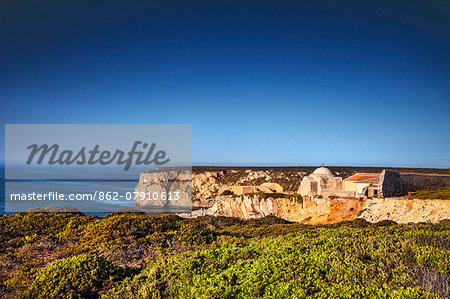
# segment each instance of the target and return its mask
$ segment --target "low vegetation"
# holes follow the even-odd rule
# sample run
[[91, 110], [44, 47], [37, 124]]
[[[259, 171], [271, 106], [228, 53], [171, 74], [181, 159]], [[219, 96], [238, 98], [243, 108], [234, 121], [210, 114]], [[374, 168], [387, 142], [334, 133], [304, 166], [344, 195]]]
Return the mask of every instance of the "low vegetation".
[[106, 290], [119, 282], [126, 277], [125, 274], [126, 271], [113, 263], [95, 255], [79, 255], [71, 258], [67, 258], [59, 260], [49, 265], [38, 272], [35, 279], [24, 293], [24, 297], [37, 298], [35, 297], [50, 298], [75, 298], [79, 297], [86, 298], [97, 297], [99, 292]]
[[273, 217], [249, 221], [220, 217], [205, 217], [197, 219], [184, 219], [171, 215], [150, 216], [122, 213], [101, 217], [62, 213], [19, 213], [8, 216], [0, 216], [0, 297], [46, 298], [236, 298], [264, 297], [269, 298], [295, 297], [300, 298], [315, 297], [422, 298], [449, 297], [450, 249], [450, 223], [398, 225], [390, 220], [372, 225], [361, 219], [330, 225], [314, 226], [292, 223]]
[[441, 190], [425, 191], [423, 190], [414, 192], [408, 196], [410, 197], [408, 198], [421, 199], [441, 199], [450, 200], [450, 188], [446, 190]]

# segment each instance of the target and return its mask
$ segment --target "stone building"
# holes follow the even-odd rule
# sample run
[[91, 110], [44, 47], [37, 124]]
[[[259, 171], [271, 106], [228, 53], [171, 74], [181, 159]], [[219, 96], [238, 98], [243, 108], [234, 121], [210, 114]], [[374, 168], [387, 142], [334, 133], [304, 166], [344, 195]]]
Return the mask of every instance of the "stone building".
[[[403, 196], [410, 192], [421, 190], [433, 190], [446, 189], [450, 187], [450, 175], [421, 174], [409, 173], [400, 173], [394, 170], [386, 169], [379, 173], [357, 173], [345, 179], [337, 176], [327, 168], [323, 166], [314, 170], [313, 173], [303, 178], [297, 192], [302, 196], [315, 197], [315, 196], [349, 198], [374, 197], [382, 198]], [[267, 182], [257, 186], [224, 186], [219, 189], [218, 194], [221, 195], [224, 191], [228, 190], [237, 195], [241, 195], [259, 193], [283, 193], [283, 188], [279, 184]]]
[[310, 175], [303, 178], [298, 193], [304, 196], [314, 197], [319, 195], [326, 197], [378, 197], [382, 198], [403, 196], [410, 192], [421, 190], [442, 190], [450, 187], [450, 175], [421, 174], [409, 173], [399, 173], [398, 171], [386, 169], [379, 173], [357, 173], [343, 180], [339, 177], [337, 177], [328, 169], [322, 166], [318, 168]]
[[378, 196], [379, 183], [380, 179], [380, 173], [357, 173], [343, 180], [344, 181], [343, 189], [347, 191], [351, 191], [355, 193], [355, 197], [366, 196], [370, 196], [374, 197]]
[[391, 170], [384, 170], [380, 173], [357, 173], [343, 180], [339, 177], [335, 176], [329, 169], [323, 166], [318, 168], [310, 175], [303, 178], [298, 193], [304, 196], [314, 197], [318, 195], [328, 197], [385, 197], [400, 196], [404, 194], [401, 179], [399, 172]]
[[298, 193], [304, 196], [312, 196], [319, 195], [325, 190], [343, 190], [342, 185], [343, 181], [341, 177], [336, 176], [327, 168], [323, 166], [318, 168], [310, 175], [306, 176], [302, 179], [300, 187]]

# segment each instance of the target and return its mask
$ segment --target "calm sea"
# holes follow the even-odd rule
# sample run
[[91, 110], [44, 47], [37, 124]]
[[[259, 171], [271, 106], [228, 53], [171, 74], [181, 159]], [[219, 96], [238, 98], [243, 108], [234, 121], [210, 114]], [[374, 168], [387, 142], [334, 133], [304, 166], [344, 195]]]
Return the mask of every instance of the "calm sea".
[[[68, 206], [79, 210], [86, 214], [96, 215], [100, 216], [124, 208], [136, 208], [134, 200], [130, 199], [135, 187], [138, 183], [139, 175], [131, 175], [127, 177], [119, 179], [113, 176], [103, 175], [101, 180], [78, 179], [68, 180], [13, 181], [9, 180], [5, 183], [5, 168], [2, 164], [0, 171], [1, 176], [0, 193], [0, 214], [12, 214], [11, 211], [18, 212], [26, 211], [30, 208], [42, 208], [48, 206]], [[28, 194], [34, 192], [44, 194], [50, 192], [57, 192], [61, 194], [91, 194], [103, 192], [117, 193], [119, 198], [116, 200], [76, 201], [35, 201], [29, 202], [22, 201], [14, 202], [10, 200], [6, 203], [6, 212], [5, 209], [5, 194], [9, 194], [12, 189], [14, 193]]]

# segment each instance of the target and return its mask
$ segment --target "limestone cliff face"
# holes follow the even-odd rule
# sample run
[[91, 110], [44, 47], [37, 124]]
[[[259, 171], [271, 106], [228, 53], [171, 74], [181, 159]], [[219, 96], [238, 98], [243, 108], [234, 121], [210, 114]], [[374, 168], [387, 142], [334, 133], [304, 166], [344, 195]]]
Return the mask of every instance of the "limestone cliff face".
[[[192, 209], [192, 189], [191, 185], [192, 175], [189, 168], [178, 167], [180, 168], [169, 168], [161, 170], [151, 171], [141, 173], [139, 182], [135, 189], [136, 194], [135, 199], [136, 206], [144, 208], [148, 208], [155, 212], [189, 211]], [[175, 191], [177, 195], [177, 200], [172, 199], [175, 195]]]
[[308, 224], [326, 224], [349, 220], [353, 220], [357, 218], [363, 218], [370, 222], [377, 222], [383, 220], [392, 220], [399, 223], [420, 222], [431, 222], [435, 223], [445, 219], [450, 219], [450, 201], [442, 200], [410, 200], [399, 198], [375, 199], [363, 199], [365, 200], [342, 198], [335, 199], [317, 198], [310, 199], [308, 198], [302, 199], [278, 198], [280, 199], [267, 198], [263, 198], [256, 196], [226, 197], [218, 197], [217, 201], [211, 209], [204, 214], [219, 216], [237, 217], [243, 219], [261, 218], [266, 216], [273, 215], [289, 221]]
[[261, 218], [266, 216], [273, 215], [290, 221], [308, 224], [323, 224], [355, 219], [359, 211], [366, 207], [368, 202], [356, 199], [334, 199], [332, 200], [320, 198], [309, 199], [309, 198], [302, 199], [292, 198], [280, 198], [276, 199], [270, 198], [261, 198], [257, 195], [253, 196], [244, 196], [238, 197], [219, 197], [212, 210], [214, 210], [214, 215], [219, 216], [237, 217], [243, 219]]
[[[221, 184], [220, 182], [225, 175], [225, 171], [210, 171], [192, 174], [190, 169], [176, 168], [166, 170], [162, 169], [158, 171], [152, 171], [144, 172], [140, 174], [139, 184], [135, 187], [135, 191], [139, 193], [155, 192], [160, 194], [163, 192], [167, 192], [171, 191], [171, 188], [177, 191], [184, 189], [179, 183], [192, 186], [192, 193], [191, 191], [193, 206], [196, 208], [212, 207], [213, 203]], [[137, 197], [135, 203], [139, 206], [148, 206], [150, 203]], [[162, 205], [166, 205], [167, 203], [155, 201], [152, 205], [158, 204]]]
[[387, 198], [385, 199], [379, 199], [371, 200], [369, 204], [360, 213], [359, 217], [365, 219], [370, 222], [377, 222], [383, 220], [391, 220], [398, 223], [421, 222], [429, 222], [436, 223], [445, 219], [450, 219], [450, 200], [429, 200], [415, 199], [393, 198]]
[[[450, 201], [434, 200], [410, 200], [402, 198], [370, 199], [359, 199], [339, 198], [335, 199], [309, 198], [300, 199], [292, 198], [267, 198], [256, 195], [236, 197], [228, 196], [220, 196], [219, 189], [224, 186], [235, 185], [260, 185], [267, 182], [277, 182], [286, 190], [297, 190], [301, 180], [308, 172], [302, 168], [278, 169], [265, 168], [261, 169], [235, 169], [227, 168], [225, 169], [192, 170], [192, 176], [181, 171], [174, 171], [146, 172], [142, 173], [136, 191], [141, 192], [147, 192], [155, 188], [155, 182], [164, 190], [168, 192], [175, 188], [179, 191], [186, 189], [186, 193], [190, 192], [188, 185], [192, 187], [193, 208], [198, 210], [185, 217], [193, 217], [203, 215], [238, 217], [244, 219], [259, 218], [272, 215], [291, 221], [310, 224], [323, 224], [355, 219], [360, 217], [372, 222], [384, 220], [392, 220], [400, 223], [429, 221], [436, 222], [445, 219], [450, 219]], [[413, 191], [419, 189], [443, 189], [448, 188], [450, 181], [450, 175], [399, 174], [405, 191]], [[136, 200], [137, 206], [144, 206], [149, 203], [138, 198]], [[175, 179], [184, 183], [186, 188], [170, 183]], [[352, 175], [355, 170], [351, 169], [342, 176]]]
[[195, 208], [201, 208], [212, 207], [219, 195], [218, 192], [221, 187], [233, 185], [260, 185], [267, 182], [276, 182], [280, 184], [288, 190], [297, 190], [300, 181], [305, 174], [305, 172], [296, 172], [286, 173], [282, 171], [264, 170], [244, 170], [226, 169], [228, 170], [216, 171], [204, 171], [200, 172], [194, 171], [192, 177], [193, 204]]
[[214, 203], [217, 193], [222, 184], [220, 182], [225, 175], [225, 171], [208, 171], [193, 175], [192, 180], [193, 197], [194, 207], [211, 207]]

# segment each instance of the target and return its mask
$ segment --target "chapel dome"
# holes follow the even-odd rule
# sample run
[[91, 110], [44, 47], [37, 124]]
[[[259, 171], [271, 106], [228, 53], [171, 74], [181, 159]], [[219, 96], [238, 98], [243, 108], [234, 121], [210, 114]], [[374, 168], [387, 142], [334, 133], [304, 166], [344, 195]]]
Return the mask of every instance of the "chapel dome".
[[334, 177], [334, 175], [328, 168], [321, 166], [323, 167], [320, 167], [314, 170], [313, 174], [315, 175], [324, 176], [330, 176]]

